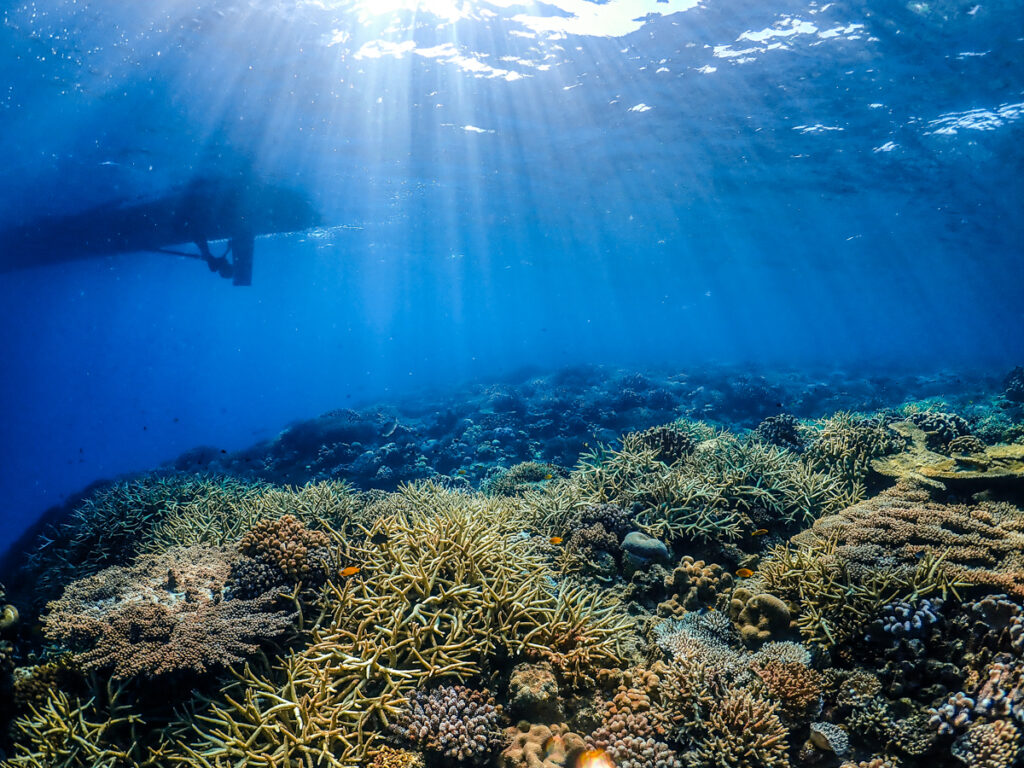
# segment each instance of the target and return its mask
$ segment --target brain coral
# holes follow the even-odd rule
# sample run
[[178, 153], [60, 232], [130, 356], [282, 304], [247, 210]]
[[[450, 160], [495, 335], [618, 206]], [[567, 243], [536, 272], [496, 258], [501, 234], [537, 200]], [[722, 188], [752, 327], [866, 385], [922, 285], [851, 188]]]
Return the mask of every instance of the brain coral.
[[290, 625], [290, 616], [269, 610], [276, 597], [273, 593], [255, 600], [226, 600], [223, 596], [233, 557], [226, 549], [212, 547], [175, 548], [161, 555], [141, 555], [131, 567], [112, 567], [69, 585], [61, 598], [50, 603], [43, 620], [47, 637], [76, 651], [75, 661], [87, 670], [111, 669], [115, 680], [139, 676], [152, 677], [178, 672], [201, 672], [239, 662], [258, 648], [261, 641], [281, 634]]

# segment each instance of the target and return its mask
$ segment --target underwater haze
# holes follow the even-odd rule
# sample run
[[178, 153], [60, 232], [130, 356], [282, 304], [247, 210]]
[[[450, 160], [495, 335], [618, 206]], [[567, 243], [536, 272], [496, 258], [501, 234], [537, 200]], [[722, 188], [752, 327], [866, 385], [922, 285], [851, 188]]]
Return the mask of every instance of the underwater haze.
[[193, 260], [153, 253], [122, 253], [68, 262], [75, 232], [38, 261], [1, 275], [4, 532], [16, 531], [41, 510], [94, 479], [151, 466], [199, 443], [238, 449], [301, 416], [518, 370], [576, 364], [697, 366], [708, 362], [932, 371], [960, 367], [1002, 370], [1022, 359], [1022, 151], [1024, 12], [1016, 2], [705, 2], [644, 0], [513, 2], [96, 2], [20, 2], [2, 12], [0, 228], [160, 197], [197, 179], [244, 174], [300, 192], [319, 214], [316, 228], [258, 237], [251, 287], [234, 289]]

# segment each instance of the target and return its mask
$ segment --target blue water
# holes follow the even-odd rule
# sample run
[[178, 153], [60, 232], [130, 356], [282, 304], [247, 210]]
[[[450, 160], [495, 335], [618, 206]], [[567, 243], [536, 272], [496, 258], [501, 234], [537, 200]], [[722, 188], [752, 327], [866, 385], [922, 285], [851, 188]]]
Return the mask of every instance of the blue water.
[[577, 363], [684, 368], [723, 363], [864, 371], [1004, 370], [1023, 360], [1024, 6], [1015, 2], [690, 2], [557, 0], [541, 3], [386, 0], [382, 2], [50, 2], [13, 4], [0, 24], [0, 230], [105, 204], [153, 200], [205, 174], [247, 172], [301, 191], [320, 213], [322, 227], [257, 239], [253, 286], [234, 287], [194, 260], [152, 253], [112, 255], [0, 273], [0, 544], [21, 530], [46, 508], [98, 478], [145, 469], [201, 443], [232, 450], [273, 435], [293, 418], [496, 378], [528, 365], [543, 370]]

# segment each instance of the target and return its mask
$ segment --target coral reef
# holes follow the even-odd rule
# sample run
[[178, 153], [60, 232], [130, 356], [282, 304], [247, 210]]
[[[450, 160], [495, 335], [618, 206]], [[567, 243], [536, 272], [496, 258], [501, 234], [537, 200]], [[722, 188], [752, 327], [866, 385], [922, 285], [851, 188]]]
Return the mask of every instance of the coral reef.
[[160, 555], [143, 555], [130, 567], [113, 567], [71, 584], [61, 598], [49, 604], [44, 620], [47, 638], [75, 650], [75, 662], [86, 670], [111, 670], [114, 678], [153, 677], [184, 672], [199, 674], [242, 661], [265, 640], [280, 635], [291, 624], [289, 615], [271, 610], [277, 596], [273, 593], [253, 600], [223, 599], [232, 558], [226, 550], [212, 547], [174, 548]]
[[22, 571], [3, 575], [21, 616], [0, 589], [0, 766], [135, 768], [434, 768], [452, 765], [571, 768], [584, 756], [623, 768], [954, 768], [1010, 768], [1022, 762], [1019, 731], [1024, 720], [1024, 523], [1022, 495], [1024, 424], [1012, 383], [986, 379], [970, 391], [953, 378], [760, 377], [743, 371], [638, 375], [585, 369], [471, 390], [447, 404], [332, 412], [234, 455], [200, 448], [174, 462], [179, 471], [104, 484], [68, 506], [68, 515], [44, 528]]
[[422, 756], [416, 753], [405, 750], [395, 749], [384, 744], [376, 754], [371, 764], [371, 768], [423, 768], [424, 762]]
[[[342, 540], [345, 560], [360, 563], [360, 575], [326, 584], [325, 598], [330, 609], [309, 645], [288, 657], [268, 678], [248, 670], [240, 683], [247, 698], [213, 705], [203, 740], [193, 751], [226, 756], [245, 748], [282, 762], [313, 752], [333, 755], [330, 765], [352, 765], [379, 741], [379, 730], [399, 715], [408, 696], [428, 681], [463, 681], [481, 674], [493, 660], [517, 655], [549, 662], [567, 684], [584, 683], [598, 666], [617, 663], [630, 622], [600, 595], [563, 584], [554, 589], [544, 559], [520, 533], [523, 526], [510, 499], [451, 491], [429, 483], [402, 488], [400, 510], [373, 523], [362, 542]], [[279, 706], [282, 701], [293, 702], [294, 710]]]
[[[951, 456], [933, 451], [927, 444], [927, 435], [919, 428], [907, 422], [893, 424], [893, 428], [905, 436], [909, 449], [902, 453], [874, 461], [872, 466], [879, 474], [898, 479], [936, 481], [949, 489], [964, 493], [972, 493], [989, 489], [1017, 491], [1024, 486], [1024, 445], [981, 446], [981, 450]], [[965, 438], [957, 437], [958, 445], [963, 447]]]
[[557, 678], [551, 665], [547, 663], [530, 664], [522, 663], [513, 668], [508, 685], [509, 710], [514, 714], [528, 720], [555, 721], [564, 715], [560, 699]]
[[486, 480], [481, 487], [485, 492], [496, 495], [515, 496], [522, 495], [527, 489], [534, 487], [558, 477], [565, 477], [567, 473], [564, 469], [553, 464], [530, 461], [516, 464]]

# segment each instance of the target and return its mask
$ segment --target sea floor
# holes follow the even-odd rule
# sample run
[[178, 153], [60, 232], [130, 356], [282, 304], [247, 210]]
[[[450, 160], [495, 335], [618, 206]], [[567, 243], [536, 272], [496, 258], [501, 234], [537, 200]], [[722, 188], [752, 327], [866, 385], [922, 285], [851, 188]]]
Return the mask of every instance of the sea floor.
[[8, 553], [0, 590], [0, 766], [203, 766], [603, 768], [870, 768], [1021, 765], [1024, 710], [1024, 368], [999, 376], [748, 373], [724, 369], [685, 374], [585, 368], [539, 374], [389, 406], [337, 411], [290, 426], [273, 439], [233, 453], [202, 446], [149, 473], [97, 483], [48, 515]]

